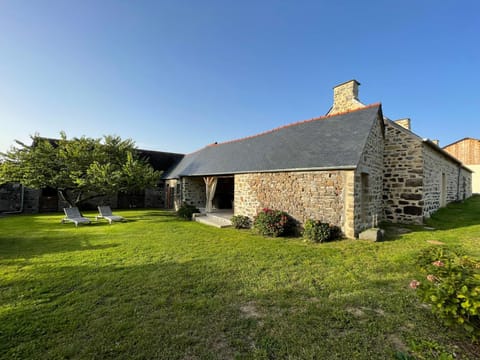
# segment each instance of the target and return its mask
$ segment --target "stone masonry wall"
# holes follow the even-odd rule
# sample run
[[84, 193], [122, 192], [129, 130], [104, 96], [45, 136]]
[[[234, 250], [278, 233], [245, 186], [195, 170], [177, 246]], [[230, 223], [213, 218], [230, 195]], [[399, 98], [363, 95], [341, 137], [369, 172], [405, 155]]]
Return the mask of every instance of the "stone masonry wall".
[[182, 178], [182, 201], [195, 206], [198, 208], [205, 208], [206, 202], [206, 192], [205, 185], [204, 181], [202, 177], [189, 177], [187, 178]]
[[236, 215], [245, 215], [252, 218], [264, 207], [285, 211], [302, 224], [308, 219], [314, 219], [340, 226], [347, 236], [353, 237], [353, 233], [347, 232], [345, 228], [345, 203], [349, 193], [353, 193], [353, 180], [351, 181], [352, 189], [347, 192], [346, 185], [349, 175], [353, 174], [353, 171], [318, 171], [263, 173], [235, 174], [235, 181], [234, 206]]
[[165, 199], [164, 195], [165, 193], [163, 188], [148, 188], [150, 189], [145, 189], [145, 207], [148, 208], [160, 208], [164, 207]]
[[41, 192], [41, 190], [26, 188], [25, 187], [24, 200], [24, 213], [38, 213], [39, 211], [39, 200]]
[[[459, 200], [463, 200], [471, 195], [471, 177], [469, 172], [461, 169], [461, 167], [427, 145], [423, 144], [424, 174], [424, 181], [423, 185], [424, 197], [424, 201], [423, 216], [428, 217], [435, 211], [442, 206], [442, 188], [445, 187], [445, 202], [448, 203]], [[445, 186], [442, 185], [443, 179], [445, 179]]]
[[42, 191], [34, 189], [28, 188], [23, 188], [23, 207], [22, 204], [22, 186], [17, 183], [10, 183], [0, 186], [0, 212], [17, 212], [21, 210], [25, 213], [38, 213], [39, 209], [39, 198]]
[[0, 186], [0, 212], [7, 212], [18, 211], [21, 207], [21, 196], [22, 188], [20, 184], [9, 183]]
[[[354, 215], [354, 229], [355, 235], [364, 230], [373, 226], [376, 219], [379, 223], [384, 218], [383, 205], [383, 191], [384, 147], [384, 130], [382, 125], [383, 119], [379, 119], [375, 124], [367, 139], [367, 141], [355, 174], [355, 199], [354, 212], [347, 211], [347, 221], [349, 216]], [[367, 181], [367, 184], [362, 184], [363, 181]]]
[[[252, 219], [265, 205], [261, 203], [258, 196], [259, 192], [265, 192], [270, 193], [276, 190], [273, 186], [267, 188], [267, 184], [262, 181], [262, 173], [253, 173], [249, 174], [234, 174], [234, 209], [235, 215], [242, 215], [247, 216]], [[282, 174], [289, 174], [287, 173], [279, 173]]]
[[[463, 168], [461, 168], [460, 174], [459, 195], [459, 200], [463, 200], [471, 196], [472, 196], [474, 187], [473, 181], [476, 173], [472, 173]], [[469, 169], [472, 170], [474, 169]]]
[[422, 143], [421, 139], [404, 129], [394, 125], [387, 121], [385, 129], [386, 133], [385, 139], [384, 160], [384, 186], [383, 190], [384, 208], [385, 219], [392, 222], [415, 223], [422, 223], [423, 219], [423, 207], [424, 203], [423, 194], [423, 174]]

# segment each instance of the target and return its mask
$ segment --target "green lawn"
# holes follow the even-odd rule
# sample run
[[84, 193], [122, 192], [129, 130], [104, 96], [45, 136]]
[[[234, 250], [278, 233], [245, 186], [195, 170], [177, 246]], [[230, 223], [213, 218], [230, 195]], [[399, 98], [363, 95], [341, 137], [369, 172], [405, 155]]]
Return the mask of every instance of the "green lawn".
[[75, 228], [73, 224], [60, 224], [61, 214], [0, 217], [0, 358], [5, 359], [358, 359], [450, 359], [476, 359], [480, 350], [458, 331], [444, 328], [408, 287], [410, 280], [419, 276], [413, 262], [419, 250], [431, 245], [428, 241], [434, 240], [461, 247], [472, 256], [480, 258], [480, 197], [475, 197], [463, 204], [456, 204], [437, 213], [429, 223], [435, 230], [418, 227], [402, 227], [415, 231], [404, 234], [389, 226], [389, 241], [377, 243], [349, 240], [317, 245], [303, 242], [300, 238], [264, 238], [245, 231], [212, 228], [196, 223], [178, 220], [169, 212], [153, 210], [117, 211], [131, 221], [112, 225], [105, 222]]

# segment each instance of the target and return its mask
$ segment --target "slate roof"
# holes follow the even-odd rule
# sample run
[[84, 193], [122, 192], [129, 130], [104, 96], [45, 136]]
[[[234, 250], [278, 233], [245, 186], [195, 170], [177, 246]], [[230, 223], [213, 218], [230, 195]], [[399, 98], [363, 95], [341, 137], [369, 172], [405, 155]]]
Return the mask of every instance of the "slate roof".
[[327, 116], [292, 124], [250, 137], [223, 143], [210, 145], [196, 152], [187, 155], [175, 166], [164, 174], [163, 178], [170, 179], [185, 176], [227, 175], [239, 173], [312, 170], [339, 169], [354, 169], [358, 164], [368, 136], [375, 122], [382, 118], [381, 104], [375, 104], [361, 109], [345, 113]]
[[150, 150], [138, 149], [138, 154], [139, 152], [140, 157], [148, 161], [151, 166], [156, 170], [163, 171], [167, 170], [171, 168], [180, 162], [180, 160], [186, 155], [182, 154], [165, 152], [155, 151]]

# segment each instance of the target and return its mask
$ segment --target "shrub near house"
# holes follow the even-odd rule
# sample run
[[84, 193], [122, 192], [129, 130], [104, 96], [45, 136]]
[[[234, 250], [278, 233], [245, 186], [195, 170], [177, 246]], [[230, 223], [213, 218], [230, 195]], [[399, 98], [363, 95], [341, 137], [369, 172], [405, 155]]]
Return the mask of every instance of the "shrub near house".
[[303, 234], [304, 239], [312, 242], [319, 243], [336, 240], [341, 238], [342, 234], [341, 229], [337, 226], [332, 225], [316, 220], [310, 219], [305, 222]]
[[193, 214], [195, 213], [199, 213], [200, 211], [199, 209], [192, 205], [185, 203], [178, 209], [177, 214], [177, 216], [186, 220], [192, 220]]
[[247, 229], [251, 227], [251, 221], [249, 217], [248, 216], [240, 215], [234, 215], [236, 216], [232, 216], [231, 221], [234, 228], [239, 229]]
[[264, 208], [255, 216], [254, 221], [254, 227], [260, 235], [276, 237], [283, 235], [289, 235], [293, 233], [295, 226], [293, 219], [289, 216], [286, 212], [278, 210], [273, 210], [268, 208]]
[[310, 219], [305, 222], [304, 228], [303, 237], [307, 240], [318, 243], [324, 242], [329, 240], [331, 235], [330, 228], [329, 224], [323, 223], [321, 221], [317, 221]]

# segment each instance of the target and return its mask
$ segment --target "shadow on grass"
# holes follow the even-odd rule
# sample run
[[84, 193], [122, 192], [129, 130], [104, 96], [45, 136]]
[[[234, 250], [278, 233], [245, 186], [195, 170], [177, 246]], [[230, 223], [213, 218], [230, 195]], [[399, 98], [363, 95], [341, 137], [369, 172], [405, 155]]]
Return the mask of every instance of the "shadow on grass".
[[[118, 224], [152, 220], [153, 219], [160, 218], [164, 221], [177, 220], [176, 213], [172, 212], [172, 213], [161, 210], [155, 211], [129, 210], [131, 211], [120, 211], [114, 213], [123, 216], [125, 221], [114, 221], [112, 225]], [[23, 218], [28, 217], [32, 221], [36, 223], [51, 224], [61, 224], [66, 226], [69, 225], [74, 226], [74, 222], [69, 222], [61, 223], [64, 216], [63, 214], [56, 212], [58, 213], [46, 213], [33, 215], [29, 214], [24, 214], [8, 215], [11, 217]], [[93, 212], [86, 212], [81, 215], [92, 221], [88, 224], [79, 224], [78, 228], [88, 226], [110, 225], [106, 219], [99, 218], [97, 221], [95, 218], [98, 214]]]
[[427, 226], [430, 226], [442, 230], [446, 230], [465, 227], [469, 226], [480, 225], [480, 195], [475, 195], [464, 201], [452, 203], [448, 204], [445, 208], [441, 208], [431, 216], [431, 218], [426, 221]]
[[157, 211], [150, 211], [148, 212], [142, 212], [142, 217], [161, 217], [178, 219], [175, 212]]
[[426, 220], [423, 225], [397, 224], [384, 222], [381, 226], [386, 232], [385, 241], [397, 240], [404, 234], [412, 232], [433, 232], [437, 230], [448, 230], [480, 225], [480, 195], [475, 195], [464, 201], [451, 203], [432, 214], [430, 218]]
[[[412, 337], [445, 340], [447, 331], [437, 330], [435, 336], [431, 336], [432, 317], [425, 311], [412, 311], [413, 297], [405, 297], [404, 292], [387, 287], [384, 296], [380, 296], [382, 284], [372, 284], [367, 280], [360, 287], [347, 285], [334, 289], [324, 287], [314, 290], [288, 282], [285, 288], [258, 289], [255, 282], [248, 285], [238, 277], [228, 276], [225, 268], [213, 265], [207, 260], [193, 260], [186, 262], [158, 262], [154, 264], [131, 266], [75, 266], [39, 267], [29, 276], [2, 286], [7, 291], [1, 299], [4, 310], [0, 315], [0, 353], [11, 358], [100, 358], [104, 359], [151, 358], [177, 359], [194, 358], [224, 359], [229, 358], [272, 358], [379, 359], [392, 358], [395, 351], [407, 351], [406, 339]], [[399, 298], [395, 301], [389, 300], [389, 296]]]
[[[13, 237], [0, 237], [0, 264], [2, 264], [5, 259], [27, 259], [48, 254], [79, 251], [98, 250], [102, 250], [119, 246], [118, 244], [104, 244], [92, 245], [89, 240], [85, 239], [75, 238], [65, 241], [63, 237], [54, 238], [41, 236], [35, 238]], [[88, 234], [89, 238], [91, 238], [95, 235]]]
[[39, 267], [32, 274], [19, 280], [2, 284], [3, 291], [8, 289], [8, 293], [1, 297], [1, 306], [9, 310], [1, 312], [0, 353], [9, 358], [68, 358], [72, 356], [79, 358], [125, 359], [130, 358], [149, 358], [180, 359], [195, 355], [205, 358], [229, 358], [230, 353], [222, 354], [222, 350], [213, 347], [231, 317], [230, 303], [224, 300], [231, 295], [234, 281], [214, 276], [216, 269], [203, 261], [191, 261], [187, 263], [161, 263], [137, 266], [89, 266]]

